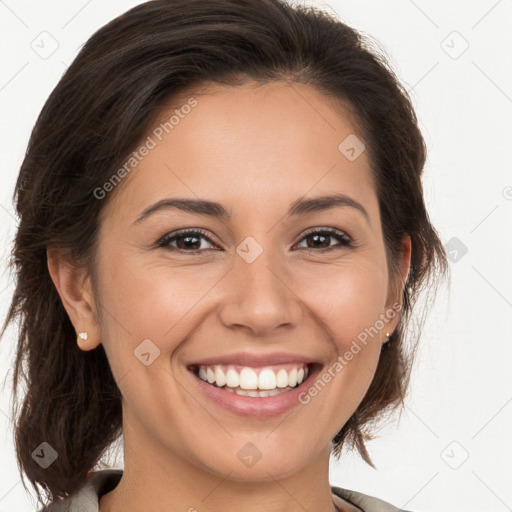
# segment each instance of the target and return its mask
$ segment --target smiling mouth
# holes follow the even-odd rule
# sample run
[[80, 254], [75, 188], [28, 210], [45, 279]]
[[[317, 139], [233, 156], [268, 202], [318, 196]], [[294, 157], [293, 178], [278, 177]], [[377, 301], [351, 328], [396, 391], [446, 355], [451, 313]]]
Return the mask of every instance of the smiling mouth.
[[275, 396], [293, 390], [305, 382], [315, 368], [321, 365], [314, 363], [288, 363], [279, 365], [254, 367], [235, 365], [224, 365], [220, 364], [208, 365], [192, 365], [187, 368], [204, 382], [212, 386], [237, 395], [262, 398]]

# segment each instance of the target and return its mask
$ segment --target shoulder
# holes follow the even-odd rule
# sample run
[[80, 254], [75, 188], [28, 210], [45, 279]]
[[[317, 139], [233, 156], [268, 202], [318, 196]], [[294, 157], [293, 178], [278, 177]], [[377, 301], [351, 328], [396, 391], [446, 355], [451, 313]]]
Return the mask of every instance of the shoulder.
[[69, 496], [64, 500], [39, 509], [37, 512], [99, 512], [99, 497], [113, 489], [118, 483], [123, 473], [123, 469], [102, 469], [90, 472], [86, 484], [77, 492]]
[[336, 495], [354, 505], [358, 507], [364, 512], [408, 512], [376, 497], [370, 496], [357, 491], [350, 490], [335, 486], [331, 486], [332, 492]]

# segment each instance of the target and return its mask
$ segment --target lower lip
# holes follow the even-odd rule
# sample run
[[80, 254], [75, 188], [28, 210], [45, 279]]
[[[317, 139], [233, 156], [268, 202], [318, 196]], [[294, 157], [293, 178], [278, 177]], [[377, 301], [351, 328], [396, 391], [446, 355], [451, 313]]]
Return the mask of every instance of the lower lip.
[[298, 405], [302, 405], [299, 400], [299, 396], [308, 389], [312, 380], [320, 371], [320, 365], [315, 365], [310, 368], [308, 376], [300, 385], [290, 391], [284, 392], [274, 396], [264, 397], [253, 397], [238, 395], [235, 393], [229, 392], [205, 382], [196, 375], [192, 371], [188, 370], [192, 376], [198, 388], [210, 399], [226, 410], [240, 416], [255, 418], [269, 418], [278, 416], [290, 410]]

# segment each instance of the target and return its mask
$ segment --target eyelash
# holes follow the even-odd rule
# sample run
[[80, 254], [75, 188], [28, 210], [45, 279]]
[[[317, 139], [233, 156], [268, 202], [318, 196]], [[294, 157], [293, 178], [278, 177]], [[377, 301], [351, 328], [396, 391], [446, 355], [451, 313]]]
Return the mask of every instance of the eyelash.
[[[329, 252], [333, 250], [344, 248], [352, 248], [356, 246], [356, 244], [352, 238], [342, 231], [332, 228], [324, 228], [320, 229], [314, 229], [309, 231], [304, 234], [299, 243], [309, 236], [316, 234], [323, 234], [338, 239], [342, 245], [316, 249], [312, 248], [303, 248], [302, 250], [308, 254]], [[200, 235], [212, 244], [216, 245], [210, 238], [204, 230], [197, 228], [199, 229], [188, 229], [180, 230], [176, 232], [168, 234], [163, 237], [158, 241], [157, 246], [161, 248], [169, 248], [169, 250], [176, 251], [183, 253], [197, 254], [204, 251], [202, 250], [186, 250], [169, 246], [169, 244], [173, 242], [177, 239], [186, 235]]]

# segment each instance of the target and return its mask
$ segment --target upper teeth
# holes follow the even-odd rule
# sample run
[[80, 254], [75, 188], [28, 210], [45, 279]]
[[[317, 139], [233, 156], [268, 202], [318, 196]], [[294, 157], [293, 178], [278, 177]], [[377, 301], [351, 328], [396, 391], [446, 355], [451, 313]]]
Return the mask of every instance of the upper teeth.
[[219, 387], [226, 386], [233, 388], [240, 387], [241, 389], [254, 390], [258, 389], [265, 390], [272, 390], [278, 388], [294, 387], [298, 384], [302, 383], [308, 374], [308, 366], [301, 363], [302, 364], [287, 365], [289, 369], [283, 368], [279, 368], [277, 371], [271, 367], [266, 367], [261, 370], [249, 367], [244, 367], [239, 371], [233, 366], [216, 365], [210, 366], [201, 365], [199, 368], [199, 377], [203, 380], [211, 384], [215, 383]]

